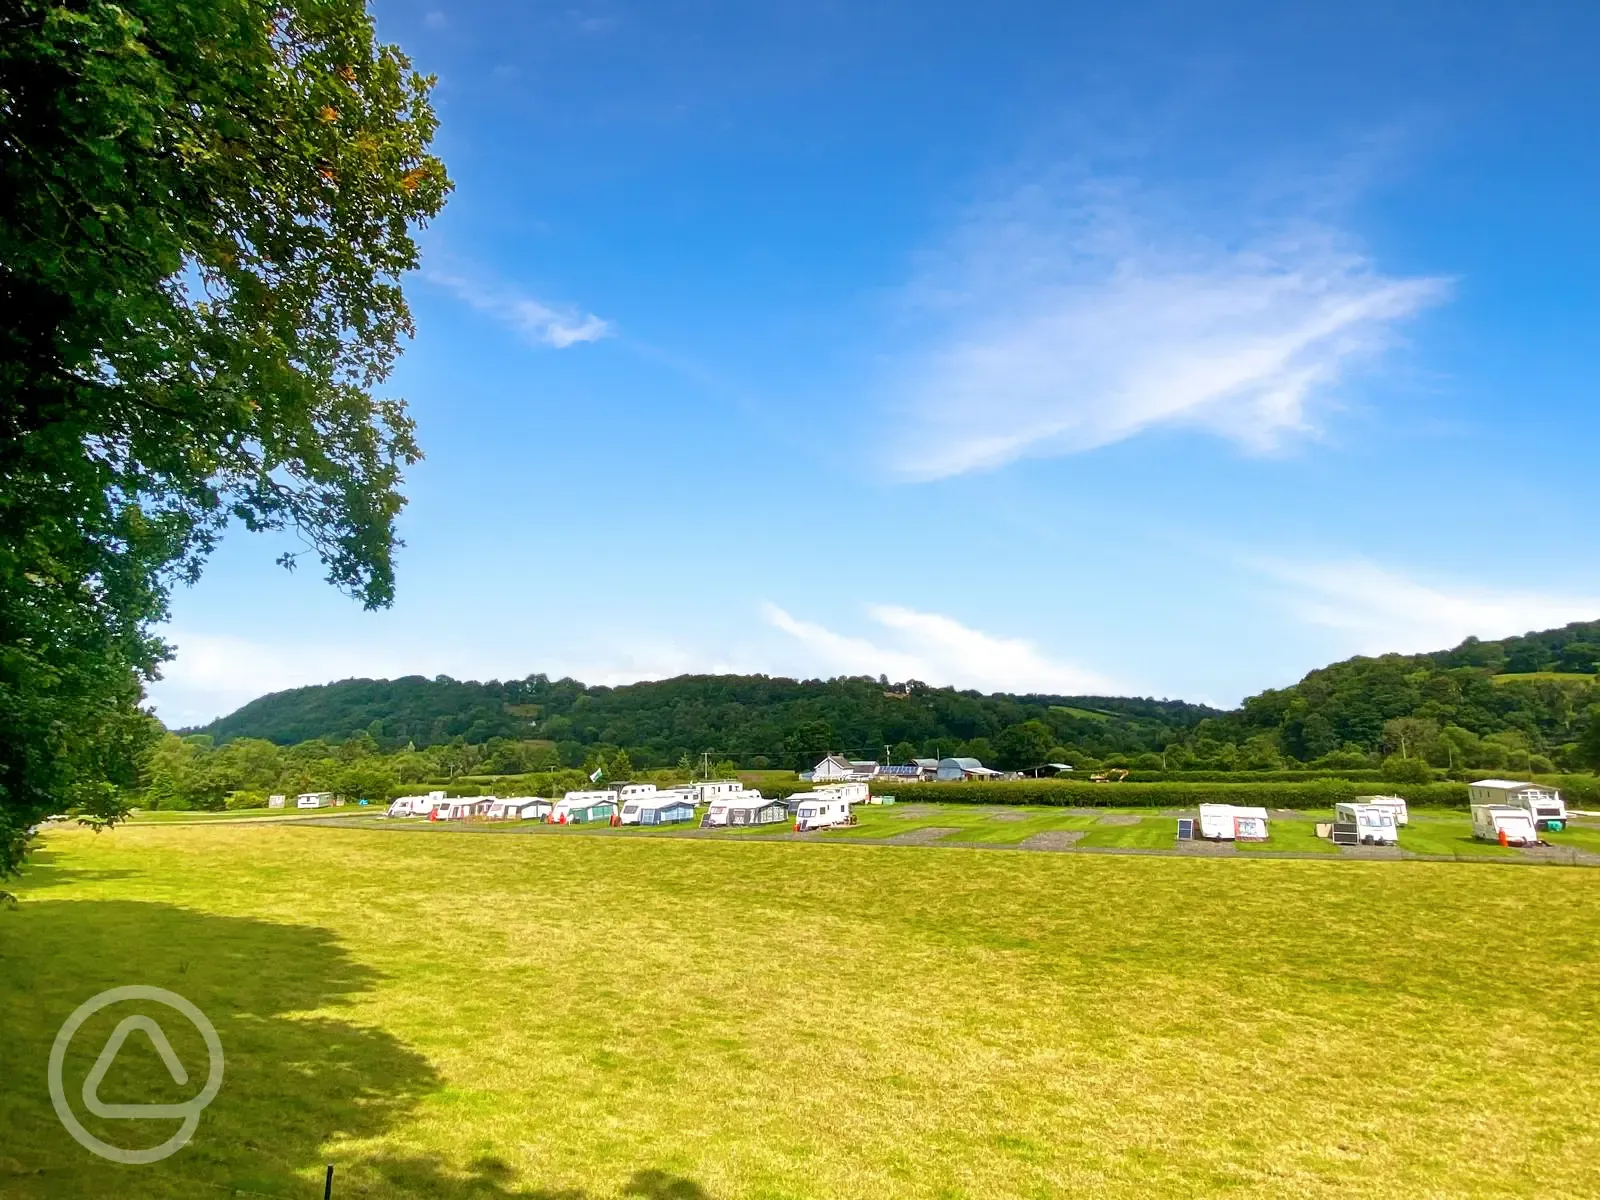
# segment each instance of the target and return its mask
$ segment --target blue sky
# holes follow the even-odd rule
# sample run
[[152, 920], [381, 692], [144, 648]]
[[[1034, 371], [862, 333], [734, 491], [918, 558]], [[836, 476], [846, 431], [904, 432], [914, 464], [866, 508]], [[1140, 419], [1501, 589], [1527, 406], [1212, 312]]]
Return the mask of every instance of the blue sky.
[[817, 677], [861, 672], [990, 689], [1160, 694], [1227, 704], [1348, 653], [1425, 649], [1600, 616], [1600, 545], [1588, 483], [1597, 464], [1596, 329], [1600, 327], [1600, 77], [1592, 68], [1600, 9], [1582, 4], [1321, 4], [433, 3], [378, 3], [379, 31], [438, 77], [439, 147], [458, 185], [408, 287], [420, 331], [386, 390], [411, 401], [427, 457], [409, 476], [396, 607], [370, 615], [305, 571], [281, 572], [273, 539], [237, 532], [175, 605], [169, 635], [180, 651], [151, 696], [169, 723], [201, 722], [267, 690], [355, 675], [505, 678], [540, 670], [607, 684], [712, 669]]

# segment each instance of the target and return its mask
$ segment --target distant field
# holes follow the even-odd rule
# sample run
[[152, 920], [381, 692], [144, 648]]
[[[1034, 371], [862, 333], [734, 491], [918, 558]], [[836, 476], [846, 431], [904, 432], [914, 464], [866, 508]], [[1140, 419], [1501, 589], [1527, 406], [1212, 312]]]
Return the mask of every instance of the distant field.
[[1600, 678], [1593, 674], [1581, 673], [1546, 672], [1528, 672], [1526, 673], [1503, 673], [1491, 677], [1493, 684], [1502, 684], [1516, 682], [1551, 682], [1592, 683], [1600, 682]]
[[[890, 848], [833, 840], [801, 844], [577, 834], [514, 836], [218, 822], [186, 826], [143, 823], [101, 835], [53, 828], [13, 910], [0, 910], [1, 1194], [10, 1198], [320, 1196], [321, 1164], [337, 1165], [335, 1196], [551, 1200], [845, 1197], [1476, 1197], [1593, 1195], [1600, 1126], [1593, 1086], [1600, 1073], [1600, 870], [1408, 862], [1158, 858]], [[46, 1099], [45, 1062], [57, 1027], [91, 993], [126, 982], [171, 987], [215, 1021], [227, 1059], [225, 1083], [188, 1149], [156, 1166], [120, 1167], [90, 1157], [66, 1137]], [[137, 1037], [107, 1079], [105, 1098], [128, 1103], [186, 1098]], [[982, 824], [970, 809], [964, 837], [1049, 816], [1096, 835], [1170, 838], [1170, 819], [1147, 813], [1133, 826], [1060, 811]], [[74, 1095], [119, 1011], [95, 1017], [67, 1057], [68, 1094]], [[87, 1120], [102, 1136], [149, 1146], [173, 1125]], [[194, 1063], [195, 1039], [163, 1021], [183, 1061]]]

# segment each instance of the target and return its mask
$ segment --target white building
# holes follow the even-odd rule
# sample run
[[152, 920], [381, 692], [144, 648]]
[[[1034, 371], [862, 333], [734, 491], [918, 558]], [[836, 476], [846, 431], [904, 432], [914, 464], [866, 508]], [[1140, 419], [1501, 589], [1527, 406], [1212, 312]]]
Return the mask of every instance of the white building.
[[839, 755], [828, 755], [811, 770], [810, 781], [814, 783], [842, 782], [854, 778], [854, 767], [850, 761]]

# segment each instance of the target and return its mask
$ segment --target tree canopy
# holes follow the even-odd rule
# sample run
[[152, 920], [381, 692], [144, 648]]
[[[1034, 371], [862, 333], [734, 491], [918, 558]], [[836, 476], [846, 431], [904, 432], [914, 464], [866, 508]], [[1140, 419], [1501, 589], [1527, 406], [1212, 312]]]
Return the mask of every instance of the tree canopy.
[[425, 79], [396, 47], [380, 44], [361, 0], [79, 0], [13, 0], [0, 20], [0, 876], [20, 864], [31, 824], [53, 810], [110, 820], [152, 726], [137, 707], [167, 650], [153, 632], [175, 583], [194, 578], [226, 525], [293, 530], [333, 582], [370, 607], [390, 603], [401, 471], [420, 456], [403, 401], [375, 396], [412, 325], [399, 280], [418, 260], [411, 230], [440, 210], [451, 184], [428, 148], [436, 126]]

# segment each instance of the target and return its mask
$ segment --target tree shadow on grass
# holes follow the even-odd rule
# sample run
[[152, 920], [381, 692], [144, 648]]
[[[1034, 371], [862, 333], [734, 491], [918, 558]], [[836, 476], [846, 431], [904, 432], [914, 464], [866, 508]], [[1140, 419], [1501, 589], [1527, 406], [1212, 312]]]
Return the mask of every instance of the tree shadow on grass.
[[[42, 899], [0, 913], [0, 1194], [8, 1198], [107, 1197], [213, 1198], [237, 1192], [274, 1197], [321, 1196], [320, 1171], [329, 1142], [378, 1137], [403, 1125], [422, 1098], [442, 1085], [426, 1059], [381, 1029], [354, 1024], [327, 1013], [376, 985], [378, 973], [352, 959], [327, 929], [203, 913], [154, 902]], [[214, 1025], [226, 1058], [223, 1085], [188, 1145], [161, 1163], [133, 1166], [107, 1162], [77, 1145], [57, 1118], [48, 1094], [47, 1065], [57, 1031], [78, 1006], [101, 991], [131, 983], [167, 988], [195, 1004]], [[164, 1141], [177, 1127], [176, 1120], [104, 1120], [88, 1114], [81, 1102], [85, 1078], [117, 1023], [138, 1012], [155, 1017], [190, 1076], [185, 1087], [176, 1084], [142, 1032], [129, 1036], [99, 1092], [106, 1103], [179, 1103], [196, 1095], [205, 1077], [207, 1056], [202, 1038], [182, 1015], [152, 1002], [123, 1002], [89, 1018], [72, 1042], [63, 1073], [66, 1095], [88, 1131], [117, 1146], [148, 1147]], [[335, 1188], [335, 1195], [577, 1199], [578, 1193], [514, 1189], [509, 1167], [483, 1159], [464, 1174], [435, 1159], [387, 1157], [354, 1151], [336, 1175], [368, 1186]], [[670, 1200], [702, 1197], [697, 1189], [632, 1192]]]

